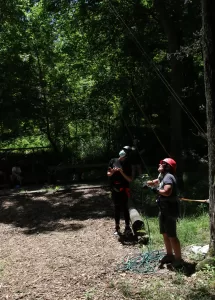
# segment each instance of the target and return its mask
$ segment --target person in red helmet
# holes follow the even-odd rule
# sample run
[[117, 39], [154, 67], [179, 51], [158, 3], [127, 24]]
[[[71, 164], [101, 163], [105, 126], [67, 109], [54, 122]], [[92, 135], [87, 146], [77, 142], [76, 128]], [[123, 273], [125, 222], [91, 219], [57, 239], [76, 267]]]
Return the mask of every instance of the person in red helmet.
[[172, 158], [166, 158], [161, 160], [158, 167], [159, 177], [156, 179], [151, 181], [147, 181], [147, 185], [155, 187], [152, 189], [158, 194], [157, 201], [159, 208], [159, 222], [160, 232], [163, 236], [165, 246], [166, 250], [166, 254], [160, 261], [161, 264], [170, 263], [174, 264], [172, 266], [178, 267], [182, 265], [181, 250], [180, 242], [177, 236], [176, 227], [177, 220], [179, 216], [180, 212], [179, 207], [179, 200], [177, 194], [177, 184], [175, 176], [177, 164]]

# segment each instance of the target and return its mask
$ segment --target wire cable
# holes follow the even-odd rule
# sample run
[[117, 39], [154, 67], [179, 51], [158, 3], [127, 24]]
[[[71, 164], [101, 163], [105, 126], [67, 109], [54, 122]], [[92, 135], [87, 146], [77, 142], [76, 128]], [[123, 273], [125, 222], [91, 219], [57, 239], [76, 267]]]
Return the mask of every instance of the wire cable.
[[132, 91], [131, 90], [131, 94], [132, 96], [135, 100], [139, 108], [144, 116], [144, 117], [148, 123], [150, 127], [157, 139], [160, 144], [164, 150], [166, 154], [170, 157], [172, 156], [168, 153], [168, 152], [158, 136], [151, 123], [149, 119], [146, 115], [139, 103], [137, 99], [134, 95]]
[[[132, 134], [131, 131], [128, 126], [127, 123], [124, 118], [121, 112], [120, 113], [121, 117], [123, 121], [130, 136], [133, 142], [134, 138]], [[144, 160], [143, 159], [141, 154], [140, 153], [139, 149], [136, 147], [137, 150], [143, 164], [148, 174], [150, 174], [150, 172]]]
[[169, 91], [180, 106], [190, 119], [191, 121], [200, 133], [201, 133], [205, 140], [207, 140], [207, 135], [201, 126], [191, 113], [178, 95], [160, 71], [155, 64], [150, 58], [143, 48], [141, 44], [124, 20], [119, 14], [112, 4], [110, 0], [108, 0], [111, 9], [114, 14], [123, 24], [127, 29], [133, 38], [136, 43], [137, 46], [149, 64], [150, 65]]

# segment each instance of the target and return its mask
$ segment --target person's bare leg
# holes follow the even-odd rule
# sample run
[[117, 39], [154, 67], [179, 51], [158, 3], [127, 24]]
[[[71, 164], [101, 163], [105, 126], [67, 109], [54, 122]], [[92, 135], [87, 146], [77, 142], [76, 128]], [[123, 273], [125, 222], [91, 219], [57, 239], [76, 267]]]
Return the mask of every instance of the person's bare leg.
[[164, 232], [163, 237], [166, 250], [166, 254], [160, 259], [161, 266], [162, 265], [166, 263], [172, 263], [173, 260], [174, 262], [174, 256], [173, 254], [171, 242], [168, 236]]
[[173, 249], [175, 256], [175, 260], [180, 260], [181, 258], [181, 248], [179, 239], [176, 237], [173, 238], [172, 236], [171, 238], [169, 238], [171, 245], [172, 249]]
[[164, 233], [163, 236], [165, 246], [167, 254], [168, 255], [173, 255], [172, 246], [170, 239], [167, 235], [167, 234]]

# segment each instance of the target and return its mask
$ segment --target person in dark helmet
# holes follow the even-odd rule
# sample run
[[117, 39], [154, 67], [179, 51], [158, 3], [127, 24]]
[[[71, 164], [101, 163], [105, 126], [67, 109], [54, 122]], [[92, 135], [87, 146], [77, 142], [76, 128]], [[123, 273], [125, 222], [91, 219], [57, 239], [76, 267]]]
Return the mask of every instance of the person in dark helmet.
[[137, 148], [137, 140], [135, 140], [133, 141], [133, 145], [132, 147], [128, 146], [124, 146], [123, 148], [127, 154], [132, 167], [132, 180], [133, 180], [142, 174], [141, 159], [140, 155]]
[[130, 146], [123, 146], [122, 150], [123, 150], [128, 154], [132, 151], [132, 147]]
[[119, 153], [119, 157], [111, 159], [108, 166], [107, 175], [109, 177], [110, 181], [112, 198], [114, 205], [115, 230], [114, 235], [120, 234], [120, 221], [121, 209], [124, 213], [125, 227], [125, 233], [131, 231], [130, 224], [130, 219], [128, 207], [128, 199], [130, 195], [129, 183], [132, 181], [132, 169], [126, 153], [123, 149]]
[[124, 150], [126, 154], [126, 156], [130, 163], [130, 155], [132, 151], [132, 147], [130, 146], [123, 146], [122, 150]]
[[177, 194], [177, 184], [175, 176], [177, 164], [172, 158], [166, 158], [160, 161], [158, 169], [159, 175], [156, 179], [151, 181], [147, 181], [147, 185], [154, 187], [153, 189], [157, 194], [157, 201], [159, 208], [159, 222], [160, 232], [163, 236], [165, 246], [166, 250], [166, 255], [159, 261], [163, 264], [168, 263], [172, 263], [174, 267], [178, 267], [182, 265], [181, 250], [180, 242], [177, 236], [176, 230], [176, 226], [177, 220], [179, 216], [179, 200]]

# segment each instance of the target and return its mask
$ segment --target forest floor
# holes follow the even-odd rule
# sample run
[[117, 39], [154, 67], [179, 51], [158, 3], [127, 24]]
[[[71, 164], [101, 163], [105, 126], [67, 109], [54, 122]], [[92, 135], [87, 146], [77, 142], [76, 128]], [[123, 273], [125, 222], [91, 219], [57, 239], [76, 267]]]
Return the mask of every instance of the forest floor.
[[[121, 244], [113, 234], [114, 226], [112, 204], [107, 189], [90, 186], [84, 188], [64, 191], [38, 191], [34, 193], [29, 192], [19, 194], [15, 193], [2, 195], [0, 199], [0, 299], [14, 300], [19, 299], [30, 300], [49, 300], [108, 299], [112, 300], [131, 299], [174, 299], [179, 294], [181, 299], [201, 299], [197, 296], [202, 292], [201, 284], [195, 289], [197, 279], [193, 276], [187, 276], [164, 269], [151, 274], [142, 274], [134, 272], [119, 270], [119, 266], [125, 258], [134, 257], [141, 253], [141, 247], [137, 244]], [[206, 294], [207, 299], [212, 299], [210, 294]]]

